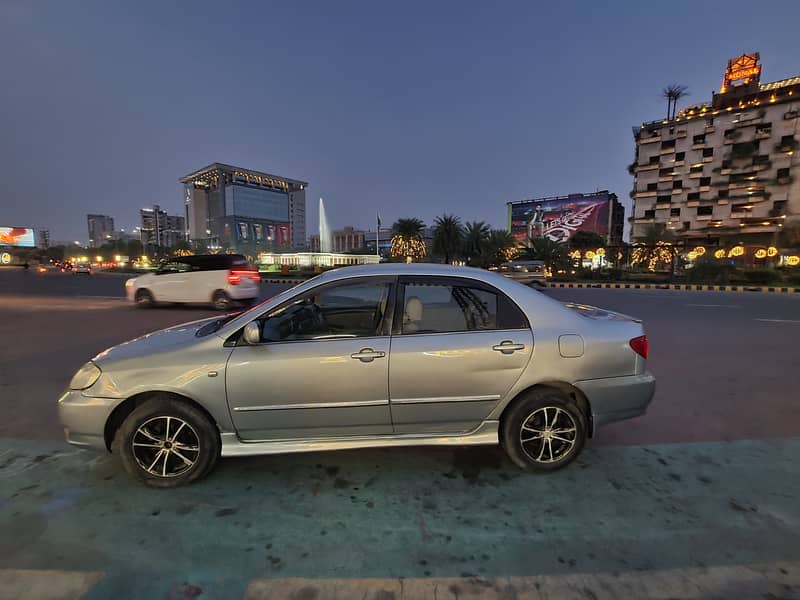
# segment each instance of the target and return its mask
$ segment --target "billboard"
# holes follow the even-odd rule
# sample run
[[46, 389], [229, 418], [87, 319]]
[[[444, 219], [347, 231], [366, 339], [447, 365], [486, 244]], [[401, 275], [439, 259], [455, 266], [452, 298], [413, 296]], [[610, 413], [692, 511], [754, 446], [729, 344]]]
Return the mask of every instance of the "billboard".
[[544, 198], [508, 203], [509, 213], [510, 233], [517, 241], [524, 242], [527, 238], [546, 237], [557, 242], [567, 242], [576, 231], [589, 231], [597, 233], [607, 239], [609, 232], [610, 193], [605, 192], [590, 194], [576, 194], [568, 196]]
[[31, 247], [35, 247], [34, 230], [31, 228], [7, 227], [0, 227], [0, 246]]

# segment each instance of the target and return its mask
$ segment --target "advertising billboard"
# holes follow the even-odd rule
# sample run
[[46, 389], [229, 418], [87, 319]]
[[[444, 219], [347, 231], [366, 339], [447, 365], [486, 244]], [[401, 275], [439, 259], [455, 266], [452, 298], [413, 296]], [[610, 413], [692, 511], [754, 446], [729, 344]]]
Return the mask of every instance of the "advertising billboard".
[[31, 228], [7, 227], [0, 227], [0, 246], [29, 247], [35, 247], [34, 230]]
[[557, 242], [567, 242], [576, 231], [592, 231], [608, 239], [609, 230], [610, 194], [606, 192], [591, 194], [576, 194], [567, 196], [536, 199], [508, 203], [509, 212], [510, 232], [517, 241], [524, 242], [527, 238], [546, 237]]

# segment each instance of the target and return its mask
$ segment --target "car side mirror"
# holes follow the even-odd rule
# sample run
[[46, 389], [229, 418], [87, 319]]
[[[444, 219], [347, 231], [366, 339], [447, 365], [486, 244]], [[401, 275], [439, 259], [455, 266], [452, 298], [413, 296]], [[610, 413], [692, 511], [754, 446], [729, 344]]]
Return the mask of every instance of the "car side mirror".
[[245, 327], [243, 331], [243, 338], [246, 343], [250, 345], [257, 345], [261, 343], [261, 328], [258, 321], [250, 321]]

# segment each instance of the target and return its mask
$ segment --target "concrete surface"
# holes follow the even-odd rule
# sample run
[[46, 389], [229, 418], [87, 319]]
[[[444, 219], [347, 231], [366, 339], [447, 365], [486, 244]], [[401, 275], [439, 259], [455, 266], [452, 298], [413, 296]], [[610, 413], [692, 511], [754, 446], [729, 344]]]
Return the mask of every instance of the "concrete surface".
[[[411, 579], [458, 578], [465, 584], [478, 578], [545, 577], [543, 589], [569, 590], [582, 583], [590, 591], [550, 597], [643, 597], [622, 592], [657, 588], [662, 597], [684, 597], [691, 584], [695, 597], [735, 597], [788, 598], [800, 596], [800, 511], [798, 507], [800, 439], [590, 448], [572, 467], [547, 476], [522, 474], [494, 448], [370, 450], [223, 460], [216, 474], [198, 484], [174, 490], [152, 490], [133, 483], [109, 458], [48, 441], [0, 440], [0, 589], [9, 572], [46, 569], [68, 572], [101, 572], [104, 576], [87, 591], [84, 598], [242, 598], [249, 586], [251, 597], [279, 597], [263, 591], [276, 578], [305, 578], [309, 586], [322, 579]], [[304, 592], [299, 598], [332, 597]]]

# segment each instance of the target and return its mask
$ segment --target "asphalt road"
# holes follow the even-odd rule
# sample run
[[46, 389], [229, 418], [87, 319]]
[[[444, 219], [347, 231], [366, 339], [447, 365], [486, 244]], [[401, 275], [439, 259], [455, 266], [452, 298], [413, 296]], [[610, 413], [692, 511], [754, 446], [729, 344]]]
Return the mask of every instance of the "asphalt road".
[[[33, 584], [66, 589], [66, 579], [78, 577], [85, 598], [131, 597], [206, 598], [332, 598], [318, 578], [354, 578], [371, 589], [400, 589], [398, 595], [340, 592], [335, 597], [418, 598], [407, 586], [443, 580], [438, 592], [423, 597], [713, 598], [800, 598], [800, 516], [797, 465], [800, 454], [800, 405], [796, 388], [800, 351], [800, 298], [778, 294], [586, 289], [546, 290], [553, 297], [596, 305], [643, 318], [651, 344], [649, 367], [659, 380], [656, 397], [647, 416], [601, 429], [574, 466], [542, 478], [521, 473], [495, 448], [405, 448], [261, 457], [222, 461], [217, 471], [199, 484], [173, 490], [150, 490], [132, 482], [110, 456], [74, 449], [63, 444], [54, 403], [76, 368], [108, 346], [155, 329], [215, 314], [207, 308], [166, 307], [140, 311], [121, 300], [125, 277], [25, 273], [0, 270], [0, 597], [66, 597], [31, 594]], [[284, 580], [297, 595], [273, 591]], [[281, 286], [262, 286], [262, 297], [274, 294]], [[543, 576], [524, 582], [497, 577]]]
[[[632, 444], [781, 438], [800, 434], [800, 404], [796, 400], [796, 369], [800, 362], [800, 351], [796, 342], [800, 329], [800, 297], [782, 294], [600, 289], [550, 289], [545, 292], [558, 299], [596, 305], [642, 318], [650, 341], [649, 369], [657, 376], [657, 394], [647, 416], [601, 429], [594, 443]], [[123, 303], [125, 275], [80, 276], [52, 272], [42, 274], [0, 269], [0, 306], [4, 317], [0, 323], [0, 339], [7, 340], [0, 350], [0, 388], [3, 392], [4, 419], [0, 422], [0, 436], [59, 440], [61, 433], [53, 403], [73, 374], [87, 359], [109, 346], [156, 329], [216, 314], [208, 308], [165, 307], [142, 311]], [[262, 299], [274, 294], [286, 286], [262, 284]]]

